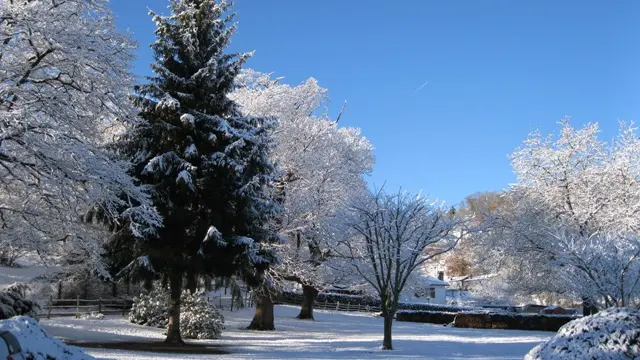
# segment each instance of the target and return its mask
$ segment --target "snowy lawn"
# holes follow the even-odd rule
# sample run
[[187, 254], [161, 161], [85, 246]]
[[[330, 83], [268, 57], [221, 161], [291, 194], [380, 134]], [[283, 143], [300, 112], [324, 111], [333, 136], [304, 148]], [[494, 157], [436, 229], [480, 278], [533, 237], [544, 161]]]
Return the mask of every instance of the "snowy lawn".
[[[288, 306], [276, 306], [276, 331], [261, 332], [245, 330], [253, 315], [253, 309], [225, 313], [226, 328], [221, 339], [205, 341], [189, 341], [196, 344], [209, 344], [229, 353], [221, 356], [226, 359], [450, 359], [480, 360], [497, 359], [522, 359], [527, 352], [539, 343], [551, 337], [553, 333], [546, 332], [449, 328], [438, 325], [402, 322], [394, 322], [393, 335], [395, 351], [380, 351], [383, 320], [368, 314], [355, 314], [315, 311], [316, 321], [305, 321], [294, 319], [300, 309]], [[126, 318], [115, 316], [100, 320], [85, 320], [70, 318], [43, 319], [41, 323], [50, 335], [76, 342], [114, 342], [161, 341], [163, 330], [130, 324]], [[207, 359], [213, 355], [167, 354], [86, 348], [87, 353], [99, 358], [114, 359]]]

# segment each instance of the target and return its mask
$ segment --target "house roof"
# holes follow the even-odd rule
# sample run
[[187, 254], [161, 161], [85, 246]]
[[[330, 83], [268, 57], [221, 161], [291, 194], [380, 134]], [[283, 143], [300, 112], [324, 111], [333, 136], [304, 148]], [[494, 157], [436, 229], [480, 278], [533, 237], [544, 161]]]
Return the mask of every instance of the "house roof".
[[475, 276], [471, 276], [469, 275], [452, 277], [448, 280], [454, 282], [464, 281], [469, 282], [476, 281], [480, 281], [495, 277], [498, 275], [494, 273], [492, 274], [488, 274]]
[[432, 276], [428, 275], [424, 275], [421, 277], [428, 285], [433, 286], [447, 286], [450, 284], [449, 283], [438, 279]]

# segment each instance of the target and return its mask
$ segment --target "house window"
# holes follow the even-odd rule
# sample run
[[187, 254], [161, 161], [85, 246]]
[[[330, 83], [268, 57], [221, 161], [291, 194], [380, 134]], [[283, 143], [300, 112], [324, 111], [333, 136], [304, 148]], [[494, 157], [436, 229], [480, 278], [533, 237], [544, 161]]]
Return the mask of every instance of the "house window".
[[429, 288], [430, 299], [431, 298], [435, 298], [436, 296], [436, 291], [434, 287], [433, 287]]

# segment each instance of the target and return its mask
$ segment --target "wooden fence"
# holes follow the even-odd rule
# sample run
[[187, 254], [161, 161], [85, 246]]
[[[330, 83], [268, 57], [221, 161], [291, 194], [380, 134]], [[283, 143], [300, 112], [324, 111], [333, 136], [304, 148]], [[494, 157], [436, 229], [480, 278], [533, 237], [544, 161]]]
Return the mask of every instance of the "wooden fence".
[[120, 314], [124, 316], [129, 312], [133, 304], [133, 300], [121, 299], [81, 299], [78, 297], [75, 299], [54, 299], [51, 297], [46, 305], [43, 309], [47, 312], [38, 314], [41, 317], [46, 317], [48, 319], [52, 317], [57, 317], [74, 316], [78, 318], [83, 315], [95, 312], [108, 315]]
[[[131, 309], [133, 301], [126, 299], [80, 299], [79, 297], [75, 299], [56, 299], [50, 298], [47, 304], [41, 309], [44, 311], [38, 314], [41, 318], [45, 317], [48, 319], [52, 317], [66, 317], [73, 316], [77, 318], [93, 312], [100, 313], [106, 315], [127, 315]], [[359, 303], [319, 301], [314, 301], [314, 309], [323, 310], [354, 312], [362, 312], [373, 313], [382, 311], [379, 306], [372, 306]], [[238, 309], [237, 298], [234, 302], [229, 296], [216, 296], [207, 298], [210, 303], [219, 308], [232, 311]], [[254, 303], [250, 296], [247, 296], [241, 300], [245, 307], [253, 307]], [[276, 302], [278, 303], [301, 306], [301, 303], [293, 301]]]
[[[346, 312], [361, 312], [374, 313], [382, 311], [379, 306], [374, 306], [357, 303], [344, 302], [314, 301], [314, 309], [319, 310], [343, 311]], [[302, 306], [300, 302], [292, 301], [283, 301], [282, 304]]]

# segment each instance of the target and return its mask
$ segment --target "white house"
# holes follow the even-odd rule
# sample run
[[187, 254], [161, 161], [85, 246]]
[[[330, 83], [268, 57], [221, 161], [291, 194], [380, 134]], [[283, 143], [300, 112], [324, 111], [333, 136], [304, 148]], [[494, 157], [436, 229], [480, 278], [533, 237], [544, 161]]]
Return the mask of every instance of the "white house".
[[442, 304], [446, 304], [446, 288], [449, 284], [446, 282], [437, 278], [424, 273], [419, 275], [415, 285], [409, 289], [406, 290], [402, 300], [405, 302], [420, 303]]

